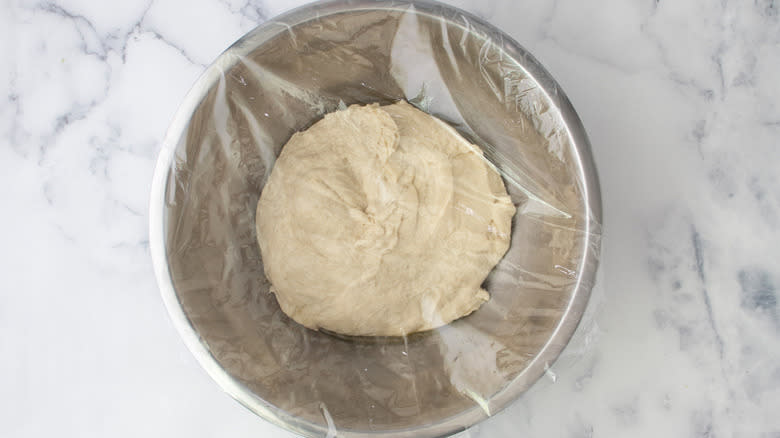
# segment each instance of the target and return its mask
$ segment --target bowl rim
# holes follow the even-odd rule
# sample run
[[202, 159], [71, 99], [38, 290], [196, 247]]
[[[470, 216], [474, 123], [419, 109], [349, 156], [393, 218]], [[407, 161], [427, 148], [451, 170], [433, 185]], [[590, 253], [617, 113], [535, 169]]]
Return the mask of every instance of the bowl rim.
[[[475, 15], [442, 3], [426, 0], [333, 0], [319, 3], [310, 3], [282, 14], [255, 27], [220, 54], [195, 82], [175, 113], [163, 140], [153, 175], [149, 213], [150, 250], [155, 274], [164, 304], [175, 327], [187, 347], [213, 380], [228, 394], [249, 410], [275, 425], [304, 436], [310, 436], [381, 437], [441, 437], [457, 433], [506, 408], [541, 377], [558, 357], [573, 335], [586, 308], [597, 271], [602, 218], [600, 187], [588, 138], [581, 121], [565, 93], [541, 63], [511, 37]], [[176, 149], [185, 134], [190, 118], [211, 88], [228, 69], [262, 43], [291, 28], [311, 20], [338, 13], [360, 10], [390, 10], [407, 11], [412, 7], [416, 13], [427, 14], [466, 28], [464, 24], [453, 21], [452, 17], [462, 17], [470, 32], [475, 29], [489, 36], [495, 45], [511, 57], [539, 86], [543, 93], [558, 110], [569, 137], [580, 174], [584, 201], [587, 210], [584, 233], [586, 237], [578, 277], [567, 307], [546, 343], [521, 373], [504, 388], [489, 399], [455, 415], [422, 427], [382, 431], [336, 430], [323, 403], [321, 408], [328, 427], [312, 423], [290, 414], [260, 398], [222, 368], [187, 317], [174, 289], [167, 261], [166, 224], [167, 220], [165, 208], [170, 168], [174, 161]]]

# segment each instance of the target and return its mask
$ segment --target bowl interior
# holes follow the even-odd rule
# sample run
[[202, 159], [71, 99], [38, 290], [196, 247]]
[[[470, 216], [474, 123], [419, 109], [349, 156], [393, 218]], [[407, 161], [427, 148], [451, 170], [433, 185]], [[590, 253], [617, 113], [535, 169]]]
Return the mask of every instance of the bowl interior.
[[[368, 432], [398, 436], [414, 433], [432, 436], [461, 429], [499, 410], [534, 382], [565, 345], [578, 322], [591, 285], [598, 245], [592, 181], [588, 181], [589, 150], [577, 118], [567, 119], [568, 102], [537, 63], [504, 36], [473, 17], [440, 5], [369, 2], [349, 2], [310, 6], [256, 29], [219, 58], [195, 87], [181, 127], [168, 133], [173, 146], [165, 174], [161, 221], [168, 278], [175, 295], [175, 310], [186, 316], [186, 329], [198, 336], [211, 372], [236, 383], [229, 392], [251, 409], [302, 434], [312, 435], [336, 428], [345, 435]], [[255, 209], [262, 187], [282, 146], [294, 132], [306, 128], [328, 112], [353, 103], [388, 103], [404, 98], [447, 121], [484, 149], [485, 155], [500, 171], [518, 211], [514, 218], [510, 250], [484, 283], [492, 298], [475, 313], [440, 329], [406, 338], [347, 339], [304, 328], [285, 316], [269, 289], [255, 235]]]

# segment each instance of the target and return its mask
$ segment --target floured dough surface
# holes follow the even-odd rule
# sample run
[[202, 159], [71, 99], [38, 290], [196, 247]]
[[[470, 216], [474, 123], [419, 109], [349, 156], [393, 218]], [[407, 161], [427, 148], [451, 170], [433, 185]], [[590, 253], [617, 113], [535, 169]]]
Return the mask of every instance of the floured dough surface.
[[453, 128], [404, 102], [386, 106], [354, 106], [329, 114], [305, 131], [294, 134], [283, 149], [262, 192], [257, 208], [257, 232], [265, 270], [283, 312], [299, 323], [314, 330], [321, 328], [346, 335], [397, 336], [439, 327], [476, 310], [489, 296], [480, 284], [508, 249], [514, 208], [498, 173], [485, 161], [479, 148], [465, 141]]

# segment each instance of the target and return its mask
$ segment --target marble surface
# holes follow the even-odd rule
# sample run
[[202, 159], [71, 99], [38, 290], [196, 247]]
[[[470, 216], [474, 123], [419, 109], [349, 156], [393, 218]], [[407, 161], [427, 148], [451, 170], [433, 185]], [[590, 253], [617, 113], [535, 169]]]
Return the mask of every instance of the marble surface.
[[[605, 213], [600, 301], [592, 341], [580, 358], [534, 388], [510, 408], [461, 436], [466, 437], [780, 437], [780, 261], [780, 4], [773, 0], [629, 0], [486, 1], [460, 0], [453, 3], [496, 24], [533, 52], [560, 82], [577, 109], [589, 133], [601, 178]], [[149, 257], [147, 207], [151, 178], [161, 138], [182, 97], [205, 66], [238, 37], [265, 19], [301, 3], [276, 0], [129, 0], [118, 2], [83, 0], [34, 1], [2, 0], [0, 13], [0, 183], [3, 286], [0, 290], [0, 431], [3, 437], [88, 436], [293, 437], [261, 420], [220, 391], [185, 348], [169, 320], [158, 293]]]

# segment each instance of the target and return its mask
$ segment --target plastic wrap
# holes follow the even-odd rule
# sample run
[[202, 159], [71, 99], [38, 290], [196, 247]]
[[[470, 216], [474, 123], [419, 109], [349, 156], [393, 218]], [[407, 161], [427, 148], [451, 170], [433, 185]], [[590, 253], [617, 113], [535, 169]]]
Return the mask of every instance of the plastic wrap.
[[[436, 3], [342, 1], [307, 6], [258, 27], [223, 54], [195, 84], [172, 124], [158, 162], [151, 207], [151, 244], [160, 287], [175, 324], [199, 361], [227, 392], [260, 416], [305, 436], [440, 436], [462, 430], [505, 407], [545, 373], [567, 343], [579, 323], [593, 285], [600, 246], [601, 214], [598, 184], [584, 130], [564, 94], [541, 66], [505, 35], [472, 16]], [[517, 211], [513, 219], [510, 249], [483, 284], [492, 297], [474, 313], [442, 328], [401, 338], [346, 338], [307, 329], [288, 318], [280, 309], [264, 274], [255, 228], [255, 210], [262, 188], [282, 147], [292, 135], [346, 104], [392, 103], [402, 98], [447, 122], [484, 150], [485, 157], [499, 170]]]

